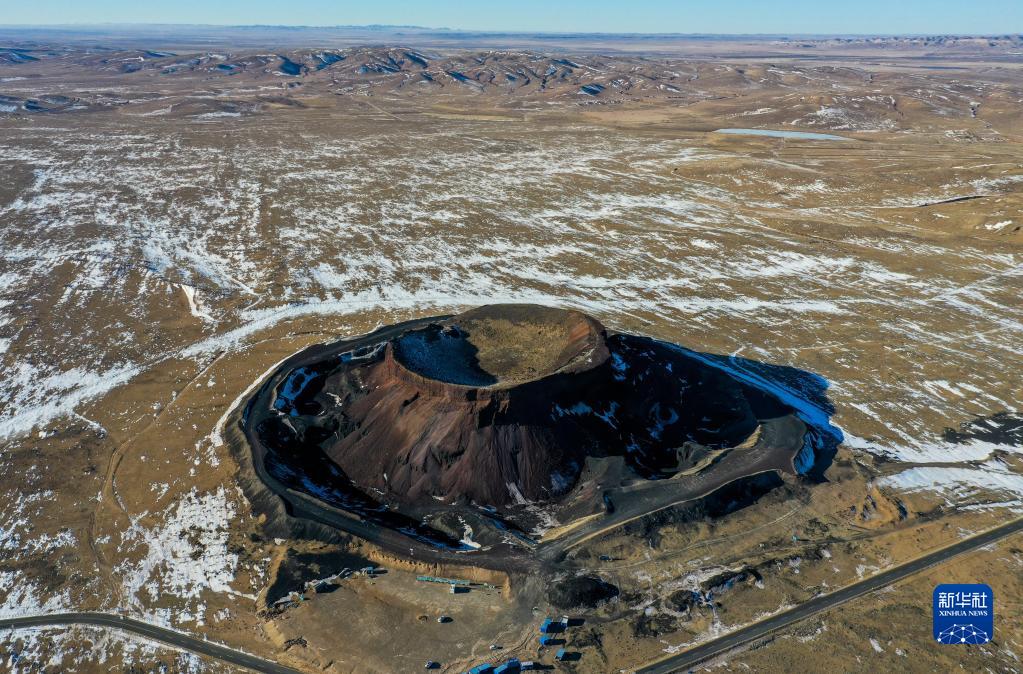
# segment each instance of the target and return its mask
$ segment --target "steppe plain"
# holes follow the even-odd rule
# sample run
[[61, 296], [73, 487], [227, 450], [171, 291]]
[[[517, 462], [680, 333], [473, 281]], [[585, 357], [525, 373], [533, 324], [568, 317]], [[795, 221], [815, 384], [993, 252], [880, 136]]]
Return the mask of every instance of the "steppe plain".
[[[628, 42], [465, 46], [410, 35], [407, 47], [199, 47], [185, 40], [103, 49], [102, 40], [7, 42], [0, 62], [0, 616], [63, 610], [119, 610], [313, 672], [418, 671], [429, 658], [455, 673], [495, 655], [533, 658], [537, 623], [552, 609], [528, 576], [459, 596], [414, 580], [419, 568], [351, 537], [330, 543], [267, 537], [238, 484], [228, 416], [262, 377], [300, 348], [397, 322], [497, 302], [535, 302], [582, 309], [613, 329], [648, 335], [704, 351], [799, 368], [823, 376], [844, 441], [820, 484], [793, 478], [748, 507], [715, 519], [672, 508], [588, 541], [567, 557], [565, 574], [584, 570], [618, 587], [620, 595], [592, 609], [571, 611], [587, 621], [567, 637], [580, 660], [558, 666], [577, 672], [626, 671], [1023, 513], [1023, 386], [1023, 41], [1019, 38], [673, 42], [626, 49]], [[1023, 543], [1017, 536], [817, 618], [713, 665], [728, 671], [790, 671], [797, 662], [850, 671], [1020, 670], [1023, 653]], [[11, 671], [229, 671], [226, 666], [116, 633], [76, 627], [0, 633], [4, 668]], [[929, 638], [931, 590], [935, 582], [989, 582], [999, 600], [995, 641], [965, 650], [936, 647]], [[348, 568], [333, 588], [283, 609], [268, 605], [286, 582], [332, 575]], [[716, 133], [723, 127], [825, 132], [848, 140], [797, 139]], [[363, 564], [381, 564], [386, 574], [355, 573]]]

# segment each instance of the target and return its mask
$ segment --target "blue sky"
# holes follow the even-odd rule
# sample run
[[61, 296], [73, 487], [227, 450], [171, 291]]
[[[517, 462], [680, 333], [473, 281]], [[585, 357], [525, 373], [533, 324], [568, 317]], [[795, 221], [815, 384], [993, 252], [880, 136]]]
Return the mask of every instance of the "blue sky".
[[484, 30], [571, 31], [576, 32], [780, 33], [883, 34], [983, 33], [996, 34], [1023, 32], [1023, 0], [617, 0], [503, 0], [395, 0], [350, 2], [335, 0], [0, 0], [0, 24], [109, 23], [172, 23], [330, 25], [393, 24]]

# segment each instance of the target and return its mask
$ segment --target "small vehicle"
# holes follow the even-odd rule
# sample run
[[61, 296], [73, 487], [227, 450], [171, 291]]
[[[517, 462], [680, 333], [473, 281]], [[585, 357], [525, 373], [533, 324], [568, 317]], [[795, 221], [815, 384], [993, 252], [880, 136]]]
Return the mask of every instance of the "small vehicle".
[[425, 664], [424, 668], [428, 670], [439, 669], [440, 665], [436, 661], [428, 660]]
[[453, 619], [449, 616], [445, 615], [442, 615], [437, 618], [437, 622], [440, 623], [447, 623], [452, 622]]

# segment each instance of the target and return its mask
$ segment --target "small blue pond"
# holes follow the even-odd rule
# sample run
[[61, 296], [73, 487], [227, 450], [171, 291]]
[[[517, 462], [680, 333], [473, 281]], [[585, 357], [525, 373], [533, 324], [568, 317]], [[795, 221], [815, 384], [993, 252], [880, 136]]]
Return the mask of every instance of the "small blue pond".
[[731, 134], [736, 135], [748, 135], [799, 139], [824, 140], [849, 141], [854, 139], [846, 137], [830, 134], [799, 131], [793, 131], [766, 129], [725, 128], [716, 130], [715, 133]]

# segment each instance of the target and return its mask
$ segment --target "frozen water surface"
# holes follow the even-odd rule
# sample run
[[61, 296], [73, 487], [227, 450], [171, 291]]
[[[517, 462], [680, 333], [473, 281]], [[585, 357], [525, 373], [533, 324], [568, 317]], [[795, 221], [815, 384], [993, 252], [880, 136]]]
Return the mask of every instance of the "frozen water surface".
[[812, 132], [763, 129], [729, 128], [715, 130], [715, 133], [731, 134], [736, 135], [750, 135], [783, 138], [819, 140], [829, 140], [845, 141], [853, 139], [845, 137], [831, 134]]

